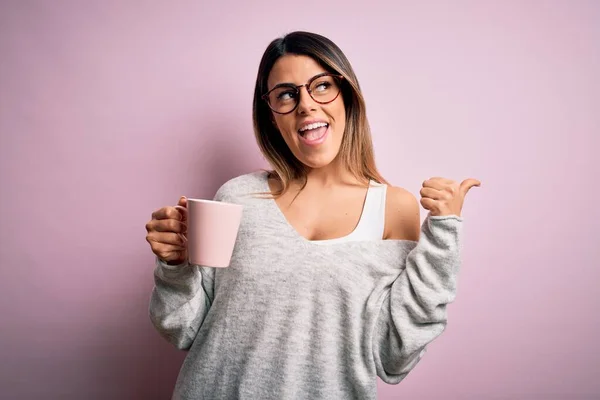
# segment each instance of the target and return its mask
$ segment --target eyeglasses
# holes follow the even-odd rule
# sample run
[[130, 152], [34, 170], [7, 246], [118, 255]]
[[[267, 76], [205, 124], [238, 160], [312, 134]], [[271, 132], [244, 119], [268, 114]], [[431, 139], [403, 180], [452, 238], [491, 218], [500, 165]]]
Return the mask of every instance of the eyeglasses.
[[332, 102], [338, 97], [341, 90], [342, 75], [327, 73], [322, 73], [311, 78], [306, 84], [296, 85], [289, 83], [279, 84], [266, 93], [261, 96], [267, 103], [273, 112], [280, 114], [287, 114], [293, 112], [297, 107], [299, 103], [300, 88], [305, 86], [309, 94], [314, 101], [320, 104], [326, 104]]

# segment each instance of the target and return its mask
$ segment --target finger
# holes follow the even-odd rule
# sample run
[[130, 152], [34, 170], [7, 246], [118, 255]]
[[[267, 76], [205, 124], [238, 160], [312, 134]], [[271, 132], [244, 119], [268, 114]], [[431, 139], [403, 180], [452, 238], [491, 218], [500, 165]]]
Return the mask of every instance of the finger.
[[437, 203], [435, 200], [425, 197], [420, 199], [420, 204], [426, 209], [432, 211], [437, 211], [438, 207], [437, 208]]
[[188, 210], [186, 206], [182, 206], [179, 205], [175, 206], [175, 208], [181, 215], [182, 221], [187, 221], [188, 217]]
[[152, 220], [146, 224], [146, 230], [149, 232], [153, 231], [162, 232], [183, 233], [187, 233], [187, 224], [181, 221], [174, 219], [164, 219], [160, 220]]
[[152, 218], [157, 220], [168, 219], [182, 220], [182, 216], [180, 212], [174, 207], [170, 206], [168, 206], [160, 209], [156, 211], [152, 214]]
[[420, 190], [420, 196], [430, 198], [436, 200], [442, 200], [447, 198], [448, 194], [447, 192], [442, 191], [435, 189], [427, 187], [425, 187]]
[[439, 190], [443, 190], [447, 186], [446, 182], [443, 181], [442, 178], [432, 178], [423, 182], [422, 186]]
[[187, 248], [187, 240], [185, 236], [181, 234], [176, 233], [156, 232], [152, 232], [147, 235], [147, 241], [156, 248], [159, 248], [164, 245], [174, 246], [179, 250], [183, 250]]
[[475, 179], [471, 178], [464, 180], [460, 185], [459, 189], [463, 196], [465, 196], [470, 189], [475, 186], [480, 186], [481, 182]]
[[183, 259], [186, 252], [170, 245], [164, 245], [157, 249], [153, 249], [154, 254], [156, 254], [161, 260], [166, 261], [170, 261], [179, 260]]
[[183, 207], [187, 207], [187, 198], [185, 196], [181, 196], [178, 202], [178, 205]]
[[430, 180], [434, 180], [439, 181], [445, 183], [450, 183], [454, 182], [450, 179], [442, 177], [437, 176], [435, 177], [431, 177]]

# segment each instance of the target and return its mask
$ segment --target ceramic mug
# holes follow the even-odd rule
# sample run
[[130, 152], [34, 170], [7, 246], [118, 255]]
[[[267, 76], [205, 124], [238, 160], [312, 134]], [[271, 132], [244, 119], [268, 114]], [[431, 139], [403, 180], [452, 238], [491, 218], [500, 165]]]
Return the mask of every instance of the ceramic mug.
[[188, 259], [190, 264], [218, 268], [228, 267], [232, 256], [240, 225], [243, 209], [242, 205], [210, 200], [187, 198], [187, 231]]

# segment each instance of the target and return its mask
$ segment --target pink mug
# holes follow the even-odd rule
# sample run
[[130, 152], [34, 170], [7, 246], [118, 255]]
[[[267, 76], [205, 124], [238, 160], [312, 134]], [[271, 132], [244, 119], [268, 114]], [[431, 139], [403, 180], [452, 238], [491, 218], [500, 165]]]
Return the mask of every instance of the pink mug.
[[218, 201], [187, 198], [187, 224], [188, 258], [190, 264], [209, 267], [222, 268], [229, 266], [240, 225], [242, 214], [243, 206], [241, 205]]

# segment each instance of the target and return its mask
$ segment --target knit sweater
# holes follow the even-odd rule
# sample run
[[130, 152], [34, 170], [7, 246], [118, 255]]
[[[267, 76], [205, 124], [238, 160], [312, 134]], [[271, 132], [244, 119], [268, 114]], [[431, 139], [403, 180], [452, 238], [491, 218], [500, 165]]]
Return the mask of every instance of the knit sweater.
[[178, 348], [187, 352], [175, 386], [173, 399], [376, 399], [376, 376], [391, 384], [398, 384], [420, 360], [427, 346], [445, 330], [447, 319], [447, 305], [454, 300], [460, 260], [462, 218], [455, 216], [427, 216], [423, 222], [419, 241], [395, 240], [353, 241], [318, 245], [302, 237], [289, 223], [273, 199], [256, 196], [252, 193], [269, 191], [266, 171], [258, 171], [229, 180], [217, 192], [215, 200], [245, 205], [241, 223], [229, 268], [213, 268], [186, 264], [171, 266], [157, 259], [149, 308], [150, 319], [160, 334]]

